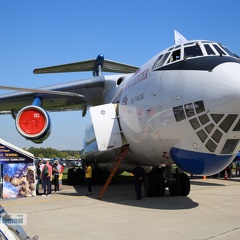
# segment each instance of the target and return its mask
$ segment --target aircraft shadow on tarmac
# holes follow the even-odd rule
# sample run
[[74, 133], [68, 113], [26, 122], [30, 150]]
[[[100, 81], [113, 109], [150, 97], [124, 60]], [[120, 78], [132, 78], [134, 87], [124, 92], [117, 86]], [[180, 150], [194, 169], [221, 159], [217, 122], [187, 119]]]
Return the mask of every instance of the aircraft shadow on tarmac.
[[213, 183], [201, 181], [191, 181], [191, 185], [206, 186], [224, 186], [224, 184], [218, 183]]
[[225, 186], [225, 181], [236, 182], [240, 182], [240, 179], [238, 178], [229, 178], [226, 180], [223, 178], [219, 179], [214, 179], [219, 181], [218, 183], [214, 182], [216, 183], [210, 182], [205, 182], [205, 180], [201, 180], [199, 179], [200, 180], [197, 179], [191, 180], [191, 185], [207, 186]]
[[189, 197], [180, 196], [176, 197], [170, 196], [170, 195], [167, 189], [164, 197], [145, 197], [144, 192], [142, 200], [135, 200], [135, 194], [133, 184], [123, 183], [124, 184], [115, 183], [111, 183], [105, 193], [100, 200], [97, 199], [99, 192], [100, 194], [101, 186], [99, 185], [93, 185], [93, 196], [86, 196], [86, 186], [74, 186], [75, 190], [75, 193], [59, 192], [61, 194], [71, 196], [77, 196], [75, 197], [83, 196], [100, 201], [105, 202], [124, 205], [128, 206], [146, 208], [152, 209], [167, 210], [176, 210], [189, 209], [196, 208], [199, 204], [195, 202]]

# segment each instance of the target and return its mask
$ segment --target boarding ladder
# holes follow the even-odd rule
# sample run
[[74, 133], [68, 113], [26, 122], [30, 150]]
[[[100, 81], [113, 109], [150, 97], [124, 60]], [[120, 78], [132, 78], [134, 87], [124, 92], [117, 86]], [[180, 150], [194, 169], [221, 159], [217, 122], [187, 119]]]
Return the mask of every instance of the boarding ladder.
[[108, 178], [102, 188], [98, 196], [98, 199], [101, 199], [107, 188], [116, 172], [122, 160], [125, 156], [127, 153], [129, 146], [130, 145], [126, 145], [122, 147], [119, 152], [112, 164], [111, 167], [111, 172]]

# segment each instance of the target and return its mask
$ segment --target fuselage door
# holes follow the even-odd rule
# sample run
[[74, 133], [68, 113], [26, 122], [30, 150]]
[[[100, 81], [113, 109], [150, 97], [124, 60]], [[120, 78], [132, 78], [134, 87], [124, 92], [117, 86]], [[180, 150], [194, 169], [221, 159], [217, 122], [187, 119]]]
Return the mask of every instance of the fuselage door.
[[122, 138], [121, 134], [114, 104], [110, 103], [111, 104], [106, 104], [93, 107], [90, 108], [90, 112], [93, 124], [94, 130], [99, 151], [104, 151], [110, 149], [118, 148], [122, 146]]

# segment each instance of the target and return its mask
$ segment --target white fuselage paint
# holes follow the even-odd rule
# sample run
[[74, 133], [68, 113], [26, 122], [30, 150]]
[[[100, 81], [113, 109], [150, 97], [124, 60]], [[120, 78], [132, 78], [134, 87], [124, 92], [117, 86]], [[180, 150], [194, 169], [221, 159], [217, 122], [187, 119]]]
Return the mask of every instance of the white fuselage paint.
[[[220, 155], [227, 138], [228, 139], [240, 139], [240, 131], [232, 131], [240, 117], [240, 78], [240, 64], [236, 62], [225, 62], [217, 65], [210, 71], [182, 69], [170, 69], [153, 71], [152, 68], [161, 52], [144, 65], [134, 74], [126, 75], [122, 76], [124, 80], [121, 85], [113, 88], [112, 80], [113, 76], [106, 76], [106, 84], [110, 81], [108, 92], [112, 92], [104, 100], [114, 98], [114, 103], [119, 101], [119, 121], [123, 134], [130, 146], [130, 149], [125, 162], [133, 164], [136, 160], [145, 165], [158, 166], [162, 164], [171, 163], [172, 159], [170, 155], [170, 151], [173, 147], [179, 149], [183, 149], [187, 151], [218, 155]], [[212, 153], [206, 146], [207, 142], [213, 138], [213, 133], [219, 128], [219, 124], [215, 122], [210, 118], [211, 114], [238, 114], [229, 131], [226, 133], [220, 129], [222, 137], [213, 143], [217, 145]], [[199, 101], [204, 101], [205, 112], [197, 114], [195, 109], [195, 115], [178, 122], [175, 119], [173, 108], [179, 106], [184, 106], [190, 103], [194, 104]], [[199, 117], [204, 114], [207, 115], [208, 121], [200, 124], [200, 128], [207, 132], [207, 137], [203, 141], [197, 134], [198, 129], [194, 129], [190, 124], [190, 120], [197, 117], [199, 122]], [[239, 143], [231, 154], [232, 155], [236, 154], [239, 149]], [[204, 56], [198, 57], [203, 59], [209, 57], [203, 49]], [[103, 158], [107, 159], [108, 153], [102, 153]], [[191, 62], [191, 59], [184, 60], [182, 55], [181, 61]], [[99, 153], [88, 156], [97, 156], [101, 159]], [[110, 158], [115, 154], [109, 153]], [[176, 63], [168, 63], [169, 66]]]

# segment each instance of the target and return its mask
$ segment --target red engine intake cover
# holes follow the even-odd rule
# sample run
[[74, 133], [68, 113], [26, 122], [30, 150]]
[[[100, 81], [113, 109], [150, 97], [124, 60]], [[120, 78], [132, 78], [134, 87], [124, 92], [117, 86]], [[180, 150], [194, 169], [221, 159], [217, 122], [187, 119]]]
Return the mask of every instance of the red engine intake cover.
[[46, 120], [45, 115], [37, 109], [30, 109], [21, 113], [18, 120], [19, 128], [20, 126], [21, 130], [27, 134], [33, 135], [41, 133], [44, 128], [46, 124]]
[[16, 127], [18, 131], [21, 135], [27, 139], [31, 140], [36, 143], [41, 143], [50, 136], [51, 126], [50, 119], [48, 113], [42, 108], [38, 106], [32, 105], [31, 106], [27, 106], [20, 110], [16, 118]]

